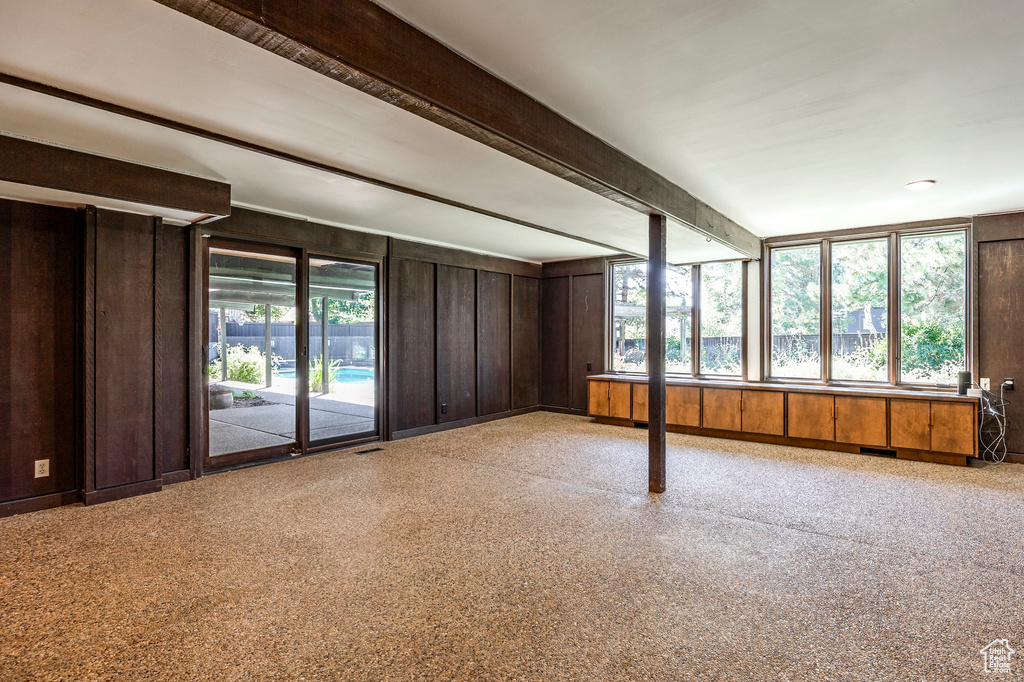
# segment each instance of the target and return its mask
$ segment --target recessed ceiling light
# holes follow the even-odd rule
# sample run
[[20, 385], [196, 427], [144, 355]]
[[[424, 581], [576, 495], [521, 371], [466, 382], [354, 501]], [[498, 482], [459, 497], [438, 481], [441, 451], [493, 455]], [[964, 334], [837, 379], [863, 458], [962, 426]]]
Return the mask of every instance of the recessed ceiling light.
[[914, 191], [922, 191], [931, 189], [936, 184], [936, 180], [920, 180], [918, 181], [911, 182], [906, 185], [906, 189]]

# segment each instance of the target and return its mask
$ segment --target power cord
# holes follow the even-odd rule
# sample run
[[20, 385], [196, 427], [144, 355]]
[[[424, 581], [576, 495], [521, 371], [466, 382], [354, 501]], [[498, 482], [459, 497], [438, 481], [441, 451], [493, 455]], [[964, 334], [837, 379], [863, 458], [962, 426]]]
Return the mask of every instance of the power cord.
[[1000, 387], [998, 396], [990, 390], [982, 389], [979, 425], [979, 433], [980, 455], [983, 460], [993, 462], [1003, 462], [1007, 456], [1006, 437], [1007, 424], [1006, 413], [1006, 408], [1009, 404], [1004, 395], [1007, 382], [1003, 382]]

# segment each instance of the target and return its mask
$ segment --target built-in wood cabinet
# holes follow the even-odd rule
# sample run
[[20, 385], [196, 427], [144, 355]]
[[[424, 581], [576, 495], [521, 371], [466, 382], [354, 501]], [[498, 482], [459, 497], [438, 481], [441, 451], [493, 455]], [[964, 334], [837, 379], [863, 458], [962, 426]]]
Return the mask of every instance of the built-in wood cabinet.
[[[666, 424], [670, 430], [720, 436], [732, 431], [735, 438], [824, 448], [852, 452], [888, 453], [904, 458], [964, 465], [968, 456], [977, 456], [977, 402], [973, 399], [935, 392], [887, 392], [840, 387], [809, 388], [805, 386], [685, 380], [676, 380], [666, 385]], [[590, 415], [621, 425], [649, 421], [649, 391], [645, 378], [604, 375], [590, 378]]]
[[860, 444], [864, 446], [884, 448], [888, 446], [888, 423], [887, 400], [882, 398], [835, 395], [834, 399], [835, 409], [835, 441], [839, 443]]
[[787, 432], [790, 437], [795, 438], [832, 441], [836, 439], [836, 429], [835, 396], [827, 394], [797, 393], [789, 393], [788, 398]]
[[785, 434], [785, 393], [780, 391], [748, 390], [744, 389], [741, 395], [741, 413], [742, 431], [750, 433], [781, 436]]

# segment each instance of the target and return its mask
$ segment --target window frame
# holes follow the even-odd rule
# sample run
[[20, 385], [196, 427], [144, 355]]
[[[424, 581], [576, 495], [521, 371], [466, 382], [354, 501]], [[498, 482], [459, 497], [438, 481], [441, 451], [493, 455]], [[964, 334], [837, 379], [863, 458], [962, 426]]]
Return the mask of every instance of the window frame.
[[[902, 381], [902, 343], [901, 238], [909, 236], [923, 237], [959, 233], [963, 235], [965, 248], [964, 271], [965, 369], [973, 371], [975, 359], [973, 297], [974, 248], [972, 224], [968, 221], [952, 221], [844, 230], [833, 233], [817, 233], [813, 235], [771, 238], [765, 240], [762, 256], [762, 372], [766, 382], [820, 384], [914, 390], [955, 390], [955, 385]], [[887, 267], [887, 347], [888, 355], [887, 380], [833, 380], [832, 325], [832, 244], [858, 242], [886, 238], [888, 248]], [[776, 377], [771, 373], [772, 334], [771, 303], [772, 251], [778, 249], [820, 245], [821, 273], [820, 377], [815, 379]]]
[[[719, 381], [745, 381], [748, 375], [747, 346], [749, 312], [748, 291], [748, 273], [749, 259], [736, 258], [694, 263], [669, 263], [669, 267], [690, 267], [691, 292], [690, 327], [691, 340], [689, 373], [666, 371], [666, 376], [699, 380], [708, 379]], [[700, 365], [701, 335], [701, 266], [719, 263], [739, 263], [741, 267], [741, 311], [740, 374], [718, 374], [702, 373]], [[614, 269], [616, 265], [625, 265], [649, 262], [641, 258], [624, 257], [607, 260], [606, 275], [608, 289], [605, 332], [606, 344], [606, 363], [607, 373], [630, 376], [648, 376], [646, 353], [644, 371], [614, 370], [614, 322], [615, 284]]]

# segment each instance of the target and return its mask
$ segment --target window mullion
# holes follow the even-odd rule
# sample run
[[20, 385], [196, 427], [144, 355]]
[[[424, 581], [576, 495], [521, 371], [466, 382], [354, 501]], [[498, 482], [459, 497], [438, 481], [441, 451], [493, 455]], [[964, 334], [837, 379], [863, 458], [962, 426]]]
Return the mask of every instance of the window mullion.
[[900, 384], [901, 368], [901, 315], [900, 248], [899, 236], [896, 232], [889, 235], [888, 286], [889, 317], [888, 321], [889, 381], [892, 386]]
[[826, 383], [831, 379], [832, 349], [831, 286], [832, 282], [831, 261], [831, 241], [826, 239], [821, 244], [820, 285], [820, 308], [821, 312], [820, 333], [820, 356], [821, 380]]
[[692, 304], [691, 313], [691, 376], [696, 377], [700, 374], [701, 327], [700, 323], [701, 299], [700, 285], [701, 265], [697, 264], [691, 267], [691, 300]]

